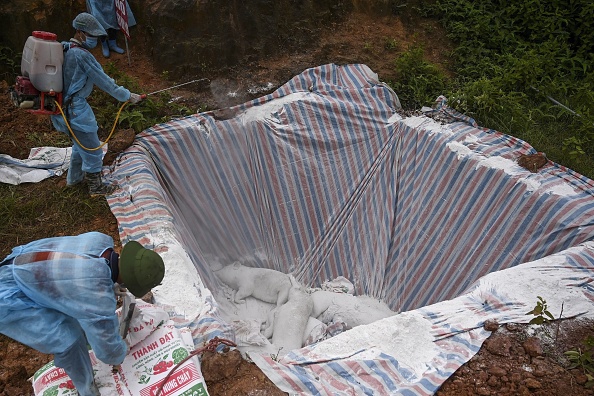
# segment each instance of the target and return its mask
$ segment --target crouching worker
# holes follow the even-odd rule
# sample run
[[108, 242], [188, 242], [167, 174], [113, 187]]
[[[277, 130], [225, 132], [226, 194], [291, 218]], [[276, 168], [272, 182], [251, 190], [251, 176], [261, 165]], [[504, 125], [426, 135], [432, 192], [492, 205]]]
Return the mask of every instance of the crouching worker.
[[163, 261], [159, 254], [134, 241], [125, 244], [119, 256], [113, 249], [113, 239], [107, 235], [96, 231], [74, 236], [46, 238], [13, 248], [13, 252], [0, 263], [0, 333], [20, 342], [45, 354], [53, 354], [55, 365], [65, 370], [81, 396], [95, 396], [100, 394], [94, 380], [87, 344], [92, 348], [98, 359], [109, 365], [120, 365], [129, 351], [119, 332], [119, 324], [116, 312], [116, 291], [122, 286], [137, 297], [142, 297], [163, 280], [165, 270]]
[[103, 183], [101, 177], [103, 154], [98, 134], [98, 125], [92, 109], [86, 100], [96, 86], [121, 102], [138, 103], [142, 98], [138, 95], [119, 85], [105, 73], [102, 67], [89, 50], [97, 46], [98, 40], [108, 34], [95, 17], [88, 13], [81, 13], [73, 21], [73, 26], [76, 30], [75, 36], [68, 42], [61, 42], [64, 48], [63, 77], [63, 109], [74, 136], [70, 132], [62, 114], [51, 116], [53, 125], [58, 131], [68, 134], [73, 142], [72, 152], [67, 177], [67, 185], [75, 185], [86, 179], [91, 196], [109, 195], [114, 192], [117, 187]]

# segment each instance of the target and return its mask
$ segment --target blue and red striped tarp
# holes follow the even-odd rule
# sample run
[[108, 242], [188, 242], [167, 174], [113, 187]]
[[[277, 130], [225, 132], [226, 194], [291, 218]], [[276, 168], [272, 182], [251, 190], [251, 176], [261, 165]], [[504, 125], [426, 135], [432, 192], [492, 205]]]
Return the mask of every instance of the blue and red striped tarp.
[[[172, 239], [182, 245], [201, 279], [210, 308], [195, 327], [198, 340], [229, 332], [216, 318], [216, 305], [207, 291], [219, 287], [210, 267], [237, 261], [294, 274], [299, 282], [317, 288], [325, 281], [344, 276], [355, 284], [355, 293], [380, 298], [396, 311], [415, 311], [435, 325], [435, 342], [441, 350], [426, 376], [411, 378], [392, 355], [382, 354], [372, 361], [337, 360], [329, 363], [305, 348], [278, 362], [265, 356], [254, 359], [268, 376], [286, 392], [332, 394], [430, 394], [479, 349], [488, 332], [477, 328], [490, 315], [478, 314], [469, 326], [461, 326], [450, 313], [440, 312], [440, 301], [467, 298], [485, 275], [557, 254], [564, 256], [567, 249], [584, 245], [567, 257], [571, 271], [593, 275], [594, 252], [586, 242], [594, 238], [594, 181], [550, 161], [535, 174], [516, 164], [519, 155], [537, 153], [529, 144], [513, 137], [478, 126], [475, 121], [449, 108], [444, 98], [439, 98], [432, 110], [421, 116], [402, 117], [397, 95], [364, 65], [326, 65], [306, 70], [269, 95], [235, 107], [198, 114], [152, 127], [138, 135], [134, 145], [119, 158], [110, 175], [123, 187], [107, 200], [119, 224], [122, 241], [134, 239], [146, 245], [154, 242], [156, 230], [167, 229]], [[489, 311], [503, 320], [520, 320], [502, 297], [492, 292], [486, 300], [498, 303]], [[589, 281], [577, 286], [588, 297], [592, 292]]]

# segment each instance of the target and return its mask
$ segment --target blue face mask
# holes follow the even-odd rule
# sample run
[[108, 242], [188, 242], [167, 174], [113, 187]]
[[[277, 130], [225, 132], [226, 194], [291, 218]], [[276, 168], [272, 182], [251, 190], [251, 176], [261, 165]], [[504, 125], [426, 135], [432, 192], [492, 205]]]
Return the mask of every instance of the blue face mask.
[[86, 39], [84, 43], [87, 48], [91, 49], [96, 47], [98, 43], [98, 39], [99, 38], [95, 37], [86, 36]]

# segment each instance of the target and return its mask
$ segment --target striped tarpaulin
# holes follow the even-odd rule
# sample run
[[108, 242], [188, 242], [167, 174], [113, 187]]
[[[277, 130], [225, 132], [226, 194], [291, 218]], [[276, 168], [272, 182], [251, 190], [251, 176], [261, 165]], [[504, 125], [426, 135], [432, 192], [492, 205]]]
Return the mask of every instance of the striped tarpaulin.
[[[135, 239], [146, 244], [152, 240], [151, 233], [167, 224], [173, 238], [183, 245], [205, 286], [213, 291], [219, 285], [210, 268], [236, 261], [293, 274], [305, 285], [318, 288], [322, 282], [342, 276], [354, 282], [356, 294], [365, 294], [384, 300], [395, 311], [412, 311], [461, 295], [486, 274], [546, 257], [594, 238], [594, 182], [550, 161], [535, 174], [516, 165], [517, 156], [536, 152], [530, 145], [518, 139], [480, 127], [471, 119], [454, 111], [440, 98], [429, 116], [400, 117], [398, 96], [364, 65], [337, 66], [330, 64], [304, 71], [271, 94], [239, 106], [198, 114], [152, 127], [138, 135], [134, 145], [119, 158], [111, 175], [123, 187], [107, 200], [119, 223], [122, 240]], [[443, 354], [446, 367], [411, 385], [409, 394], [429, 394], [479, 348], [486, 331], [471, 330], [450, 336], [461, 341], [445, 345], [459, 352]], [[323, 387], [328, 393], [373, 390], [395, 392], [406, 377], [392, 356], [383, 355], [375, 362], [366, 362], [365, 375], [385, 375], [381, 387], [376, 376], [358, 389], [354, 382], [341, 390], [333, 375]], [[317, 385], [297, 378], [304, 368], [261, 358], [260, 365], [272, 379], [299, 393]], [[347, 366], [335, 368], [324, 366], [319, 369], [342, 377], [364, 372], [360, 365], [352, 373]], [[212, 319], [213, 335], [226, 328]], [[586, 254], [586, 271], [591, 270], [590, 253]], [[304, 378], [322, 374], [305, 371]], [[200, 331], [208, 339], [209, 330]]]

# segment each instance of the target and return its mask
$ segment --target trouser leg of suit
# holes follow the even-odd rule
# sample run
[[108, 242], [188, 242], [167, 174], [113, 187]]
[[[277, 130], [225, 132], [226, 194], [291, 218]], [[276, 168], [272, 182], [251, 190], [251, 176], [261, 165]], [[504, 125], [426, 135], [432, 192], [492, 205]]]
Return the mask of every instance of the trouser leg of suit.
[[72, 150], [74, 155], [75, 151], [82, 158], [82, 171], [89, 173], [96, 173], [102, 171], [103, 161], [103, 153], [102, 149], [97, 149], [101, 144], [101, 143], [96, 132], [86, 132], [74, 131], [76, 137], [85, 148], [81, 147], [78, 142], [74, 141]]
[[63, 368], [73, 382], [80, 396], [99, 396], [100, 394], [95, 384], [94, 379], [93, 370], [87, 346], [86, 338], [82, 334], [73, 345], [65, 351], [54, 355], [54, 362], [57, 367]]
[[72, 146], [69, 168], [67, 172], [67, 185], [71, 186], [80, 183], [84, 178], [84, 174], [82, 168], [83, 161], [81, 156], [79, 150], [78, 146]]

